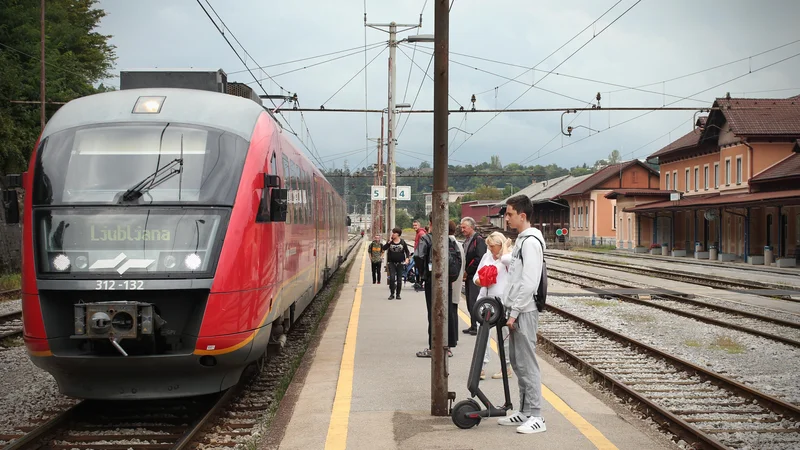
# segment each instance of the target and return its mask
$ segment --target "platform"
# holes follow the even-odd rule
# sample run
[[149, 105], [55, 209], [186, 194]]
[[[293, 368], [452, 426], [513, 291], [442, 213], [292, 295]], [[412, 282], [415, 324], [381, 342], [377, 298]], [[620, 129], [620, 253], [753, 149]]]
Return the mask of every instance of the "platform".
[[[259, 448], [302, 449], [392, 449], [407, 448], [468, 449], [528, 448], [571, 449], [657, 449], [677, 447], [647, 426], [630, 416], [624, 417], [593, 394], [540, 357], [543, 383], [543, 413], [547, 426], [547, 432], [530, 435], [517, 434], [514, 427], [497, 426], [496, 418], [486, 419], [478, 426], [468, 430], [457, 429], [449, 417], [430, 416], [431, 358], [417, 358], [415, 353], [427, 346], [427, 324], [424, 294], [404, 287], [401, 300], [387, 300], [389, 292], [385, 280], [379, 285], [372, 284], [365, 248], [358, 252], [349, 274], [349, 279], [331, 312], [318, 346], [308, 353], [279, 410], [273, 428]], [[459, 332], [459, 341], [449, 361], [449, 390], [457, 392], [457, 402], [468, 397], [466, 377], [476, 337]], [[492, 401], [502, 403], [502, 380], [490, 379], [500, 366], [495, 349], [482, 387]], [[468, 327], [465, 302], [462, 298], [459, 330]], [[510, 379], [513, 404], [518, 407], [517, 378]]]

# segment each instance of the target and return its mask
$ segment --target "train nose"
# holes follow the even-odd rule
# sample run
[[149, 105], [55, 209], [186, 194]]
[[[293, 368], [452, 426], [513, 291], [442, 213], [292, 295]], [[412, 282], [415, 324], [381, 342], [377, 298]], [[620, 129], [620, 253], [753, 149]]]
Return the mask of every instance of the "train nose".
[[103, 312], [97, 312], [92, 315], [91, 320], [91, 326], [93, 331], [103, 333], [108, 331], [111, 325], [111, 319], [107, 313]]

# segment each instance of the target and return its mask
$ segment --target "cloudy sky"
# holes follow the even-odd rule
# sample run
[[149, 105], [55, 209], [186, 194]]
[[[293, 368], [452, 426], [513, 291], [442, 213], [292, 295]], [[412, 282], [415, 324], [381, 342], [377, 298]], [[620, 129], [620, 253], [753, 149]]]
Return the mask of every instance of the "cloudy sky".
[[[701, 2], [689, 0], [454, 0], [450, 17], [450, 108], [469, 107], [471, 95], [476, 94], [476, 109], [585, 107], [601, 92], [600, 107], [666, 106], [709, 107], [716, 97], [787, 97], [800, 94], [800, 34], [797, 30], [800, 3], [795, 0], [727, 0], [723, 2]], [[422, 12], [422, 27], [399, 35], [434, 34], [434, 0], [292, 0], [200, 0], [221, 28], [208, 2], [242, 45], [234, 44], [251, 68], [269, 66], [253, 72], [270, 94], [281, 94], [281, 87], [298, 95], [302, 108], [387, 108], [388, 33], [363, 26], [365, 9], [368, 23], [418, 23]], [[600, 110], [565, 116], [565, 125], [580, 126], [570, 138], [560, 132], [561, 112], [454, 113], [450, 117], [450, 144], [451, 164], [479, 164], [498, 154], [502, 163], [555, 164], [568, 167], [596, 161], [618, 148], [625, 159], [645, 157], [692, 129], [693, 111], [647, 113]], [[248, 82], [263, 94], [196, 0], [108, 0], [98, 3], [107, 13], [99, 32], [110, 35], [118, 56], [116, 71], [132, 68], [223, 68], [231, 81]], [[380, 137], [380, 114], [305, 112], [305, 122], [325, 167], [361, 167], [375, 162], [375, 143], [366, 139]], [[431, 59], [432, 44], [403, 44], [397, 50], [397, 102], [414, 103], [413, 109], [432, 109], [433, 83], [423, 75]], [[417, 166], [422, 161], [432, 161], [432, 115], [414, 114], [399, 117], [397, 153], [398, 166]], [[299, 114], [287, 111], [283, 114], [307, 145], [311, 144]], [[341, 52], [290, 64], [282, 63], [336, 52]], [[106, 82], [119, 86], [118, 78]]]

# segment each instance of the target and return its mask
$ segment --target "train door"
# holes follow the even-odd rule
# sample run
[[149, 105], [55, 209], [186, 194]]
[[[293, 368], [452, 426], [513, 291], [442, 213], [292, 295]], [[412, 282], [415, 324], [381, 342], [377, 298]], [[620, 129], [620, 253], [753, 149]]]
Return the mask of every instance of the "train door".
[[320, 196], [319, 191], [319, 187], [316, 175], [313, 175], [312, 196], [314, 198], [313, 207], [314, 229], [314, 263], [315, 279], [314, 284], [315, 288], [315, 292], [319, 292], [320, 288], [320, 270], [319, 263], [320, 259], [319, 257], [320, 245], [319, 245], [321, 222], [319, 211]]

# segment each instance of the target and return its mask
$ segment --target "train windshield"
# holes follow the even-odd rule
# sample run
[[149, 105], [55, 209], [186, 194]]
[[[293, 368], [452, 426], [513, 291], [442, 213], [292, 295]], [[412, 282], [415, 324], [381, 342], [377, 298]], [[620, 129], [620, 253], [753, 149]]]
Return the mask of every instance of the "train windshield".
[[119, 276], [166, 276], [209, 275], [213, 270], [230, 211], [222, 208], [193, 209], [164, 207], [151, 209], [133, 208], [105, 208], [90, 207], [77, 209], [69, 208], [39, 208], [33, 213], [37, 227], [35, 235], [39, 272], [80, 278], [106, 275]]
[[115, 204], [182, 204], [233, 205], [248, 145], [247, 141], [235, 135], [214, 129], [178, 124], [161, 124], [132, 124], [86, 127], [57, 132], [45, 139], [40, 150], [34, 176], [34, 205]]

